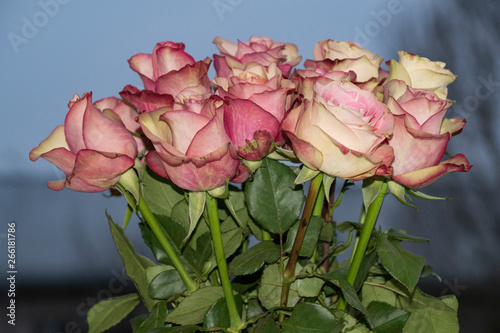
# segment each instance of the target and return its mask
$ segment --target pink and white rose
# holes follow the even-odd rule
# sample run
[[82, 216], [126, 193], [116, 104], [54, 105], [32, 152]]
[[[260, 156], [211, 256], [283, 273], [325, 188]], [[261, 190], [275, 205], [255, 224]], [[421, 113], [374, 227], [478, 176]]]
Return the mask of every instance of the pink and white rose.
[[441, 99], [431, 90], [419, 89], [414, 89], [406, 85], [405, 81], [393, 80], [385, 84], [385, 99], [387, 104], [394, 116], [394, 133], [388, 143], [394, 150], [393, 174], [392, 178], [403, 185], [413, 188], [422, 188], [432, 183], [447, 173], [454, 171], [468, 171], [471, 167], [465, 156], [461, 154], [456, 155], [448, 160], [441, 161], [445, 153], [448, 143], [452, 136], [459, 133], [465, 125], [465, 119], [448, 119], [444, 118], [447, 109], [451, 106], [452, 102]]
[[30, 152], [30, 160], [35, 161], [41, 157], [52, 163], [65, 173], [66, 179], [47, 182], [48, 187], [54, 190], [61, 190], [66, 187], [76, 191], [87, 192], [100, 192], [108, 189], [118, 182], [122, 174], [133, 166], [137, 152], [137, 143], [121, 121], [121, 117], [109, 108], [103, 114], [92, 102], [92, 93], [85, 93], [81, 98], [76, 94], [69, 104], [70, 109], [66, 117], [64, 125], [58, 125], [51, 134]]
[[301, 162], [311, 169], [321, 171], [332, 176], [353, 180], [360, 180], [376, 174], [385, 175], [390, 174], [393, 155], [392, 149], [386, 144], [387, 138], [392, 134], [393, 118], [385, 104], [378, 101], [374, 95], [367, 91], [361, 89], [351, 82], [347, 81], [332, 81], [326, 84], [316, 83], [314, 87], [315, 94], [313, 100], [304, 100], [303, 104], [294, 109], [288, 114], [283, 123], [283, 129], [291, 141], [293, 150]]

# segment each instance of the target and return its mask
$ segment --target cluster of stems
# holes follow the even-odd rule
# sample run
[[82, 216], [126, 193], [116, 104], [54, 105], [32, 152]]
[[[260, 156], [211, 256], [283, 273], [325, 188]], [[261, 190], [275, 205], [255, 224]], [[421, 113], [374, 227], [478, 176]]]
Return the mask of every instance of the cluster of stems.
[[[300, 251], [310, 220], [312, 216], [324, 216], [331, 220], [333, 212], [333, 191], [329, 194], [331, 201], [327, 208], [323, 207], [324, 199], [323, 174], [319, 173], [311, 180], [306, 201], [295, 238], [286, 267], [282, 271], [282, 289], [280, 305], [283, 309], [287, 307], [290, 287], [295, 279], [295, 271]], [[206, 193], [206, 208], [219, 275], [227, 305], [230, 318], [230, 332], [240, 332], [245, 326], [241, 319], [235, 300], [231, 285], [226, 259], [224, 252], [217, 205], [217, 199]], [[350, 268], [346, 280], [353, 286], [363, 259], [382, 204], [387, 191], [387, 182], [384, 181], [377, 196], [370, 205], [367, 211], [361, 214], [360, 221], [363, 226], [353, 245], [350, 262]], [[166, 253], [185, 284], [188, 293], [192, 293], [199, 287], [186, 270], [144, 199], [141, 195], [137, 208]], [[347, 305], [345, 298], [341, 296], [337, 304], [338, 309], [345, 310]], [[263, 230], [263, 240], [271, 240], [271, 234]], [[281, 311], [278, 322], [282, 323], [285, 319], [285, 313]], [[129, 198], [131, 193], [125, 193]], [[326, 265], [326, 272], [329, 266]]]

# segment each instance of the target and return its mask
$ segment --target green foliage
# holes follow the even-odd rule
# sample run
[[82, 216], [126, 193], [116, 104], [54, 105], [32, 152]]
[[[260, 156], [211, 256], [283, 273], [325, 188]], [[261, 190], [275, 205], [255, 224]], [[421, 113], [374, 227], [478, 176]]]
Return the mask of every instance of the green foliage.
[[270, 232], [277, 234], [286, 232], [298, 219], [304, 202], [304, 195], [302, 190], [302, 186], [294, 185], [295, 175], [291, 169], [285, 165], [276, 161], [269, 159], [265, 159], [260, 167], [255, 173], [252, 181], [247, 183], [245, 189], [246, 200], [250, 214], [260, 225]]
[[148, 259], [136, 253], [130, 242], [124, 234], [123, 229], [113, 222], [110, 216], [108, 214], [108, 220], [112, 236], [114, 240], [121, 258], [124, 264], [127, 275], [131, 278], [138, 291], [140, 296], [148, 310], [150, 311], [156, 302], [149, 295], [149, 287], [147, 283], [146, 268], [156, 265]]
[[171, 216], [173, 208], [176, 204], [184, 199], [183, 191], [174, 185], [168, 180], [162, 178], [157, 175], [148, 168], [147, 168], [142, 180], [143, 184], [143, 188], [144, 198], [153, 213], [159, 215]]
[[420, 275], [424, 266], [424, 258], [413, 254], [405, 250], [400, 243], [400, 241], [395, 239], [390, 239], [384, 232], [378, 239], [377, 248], [377, 252], [380, 260], [385, 269], [397, 280], [410, 290], [411, 292], [416, 285], [420, 277]]
[[93, 306], [89, 311], [87, 315], [87, 319], [89, 326], [89, 333], [96, 333], [103, 332], [118, 323], [124, 318], [141, 302], [138, 294], [134, 293], [133, 294], [125, 295], [103, 300]]
[[202, 288], [197, 290], [182, 300], [174, 310], [167, 315], [166, 320], [168, 322], [183, 325], [195, 325], [203, 322], [205, 315], [210, 308], [217, 300], [221, 299], [224, 295], [222, 287], [213, 286]]
[[[430, 266], [424, 266], [424, 259], [405, 250], [401, 243], [405, 241], [425, 243], [430, 241], [421, 237], [409, 235], [403, 230], [372, 231], [353, 284], [348, 282], [349, 260], [340, 263], [337, 256], [350, 249], [365, 224], [349, 221], [337, 223], [316, 215], [310, 218], [307, 229], [299, 228], [304, 199], [302, 187], [295, 185], [296, 176], [291, 167], [266, 158], [249, 181], [240, 188], [230, 185], [224, 199], [218, 201], [211, 211], [217, 211], [220, 224], [222, 244], [231, 280], [236, 310], [230, 306], [243, 319], [241, 333], [267, 333], [326, 332], [371, 333], [458, 332], [457, 303], [453, 296], [437, 298], [425, 294], [416, 287], [419, 279], [434, 275]], [[134, 282], [139, 294], [121, 296], [98, 303], [89, 311], [88, 320], [92, 332], [102, 332], [127, 316], [141, 300], [150, 312], [130, 321], [135, 333], [165, 332], [190, 333], [207, 331], [226, 332], [233, 330], [229, 308], [221, 282], [205, 202], [205, 192], [184, 194], [166, 181], [146, 172], [142, 185], [150, 191], [146, 199], [163, 233], [189, 275], [195, 282], [195, 288], [189, 289], [147, 223], [139, 224], [143, 237], [159, 265], [136, 253], [121, 228], [108, 217], [111, 231], [127, 273]], [[380, 194], [384, 180], [374, 177], [363, 182], [364, 205], [368, 207]], [[294, 251], [300, 255], [293, 275], [289, 277], [289, 291], [285, 307], [282, 295], [285, 268]], [[401, 199], [407, 198], [407, 193], [417, 193], [390, 181], [388, 189]], [[336, 201], [332, 203], [325, 202], [325, 208], [336, 208], [344, 192], [351, 186], [353, 182], [345, 182]], [[300, 229], [305, 230], [301, 248], [293, 249], [295, 239]], [[328, 188], [335, 185], [334, 179], [326, 177], [321, 184]], [[347, 242], [337, 242], [337, 233], [348, 233]], [[303, 170], [299, 180], [315, 174], [314, 170]], [[249, 248], [250, 237], [254, 237], [259, 241]], [[344, 301], [347, 310], [339, 309], [340, 300]]]
[[235, 275], [246, 275], [255, 273], [266, 263], [271, 264], [277, 261], [280, 256], [280, 250], [278, 245], [271, 241], [262, 241], [251, 248], [247, 251], [235, 257], [231, 262], [229, 266], [230, 272]]
[[299, 303], [294, 309], [290, 318], [283, 323], [281, 333], [334, 333], [341, 332], [343, 325], [328, 309], [320, 305], [311, 303]]

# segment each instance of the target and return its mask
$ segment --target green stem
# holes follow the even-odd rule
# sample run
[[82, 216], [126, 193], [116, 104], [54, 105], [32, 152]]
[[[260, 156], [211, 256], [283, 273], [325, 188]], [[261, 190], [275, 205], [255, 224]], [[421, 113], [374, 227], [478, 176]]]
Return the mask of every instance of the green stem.
[[[354, 258], [354, 255], [356, 251], [359, 241], [359, 234], [357, 234], [354, 241], [353, 246], [351, 253], [349, 262], [352, 263]], [[362, 204], [362, 207], [359, 219], [359, 223], [362, 225], [364, 225], [365, 220], [366, 216], [366, 212], [364, 204]]]
[[[323, 174], [319, 173], [311, 181], [306, 201], [295, 239], [293, 245], [287, 265], [283, 272], [283, 276], [281, 300], [280, 304], [283, 308], [287, 306], [290, 287], [295, 275], [295, 269], [299, 254], [310, 219], [312, 213], [315, 208], [317, 199], [322, 183]], [[285, 318], [285, 314], [281, 313], [278, 321], [283, 322]]]
[[232, 289], [228, 271], [227, 264], [224, 252], [218, 212], [216, 199], [207, 193], [206, 207], [209, 219], [211, 234], [221, 281], [230, 317], [230, 329], [234, 332], [239, 332], [243, 324], [242, 324], [240, 316], [237, 309]]
[[[360, 267], [360, 266], [365, 254], [370, 238], [378, 217], [388, 186], [387, 181], [384, 180], [379, 193], [370, 205], [366, 213], [365, 219], [354, 255], [347, 277], [347, 281], [353, 286]], [[345, 298], [341, 297], [337, 306], [338, 309], [345, 310], [346, 306]]]
[[198, 287], [194, 280], [190, 276], [177, 255], [158, 223], [142, 196], [141, 195], [139, 203], [138, 208], [144, 218], [163, 248], [170, 259], [173, 265], [178, 272], [181, 278], [185, 284], [189, 293], [194, 292]]

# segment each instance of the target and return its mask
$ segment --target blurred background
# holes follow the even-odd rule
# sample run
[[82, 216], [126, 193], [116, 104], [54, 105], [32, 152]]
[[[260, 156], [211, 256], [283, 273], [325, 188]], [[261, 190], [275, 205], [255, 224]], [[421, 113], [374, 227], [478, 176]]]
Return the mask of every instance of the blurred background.
[[[123, 218], [126, 204], [122, 198], [105, 198], [104, 194], [75, 193], [69, 190], [54, 192], [46, 187], [46, 180], [62, 179], [62, 173], [46, 161], [29, 162], [28, 153], [58, 125], [63, 123], [72, 94], [93, 91], [94, 100], [118, 94], [126, 84], [142, 86], [139, 76], [128, 67], [127, 60], [136, 53], [150, 53], [157, 42], [168, 40], [186, 43], [186, 51], [198, 61], [218, 52], [212, 41], [217, 35], [233, 41], [245, 41], [253, 35], [296, 44], [303, 59], [312, 58], [313, 45], [322, 39], [352, 40], [387, 60], [397, 57], [398, 49], [443, 62], [459, 79], [449, 87], [448, 97], [456, 101], [447, 117], [465, 118], [468, 123], [461, 135], [451, 139], [449, 154], [464, 153], [474, 166], [470, 172], [449, 174], [423, 191], [428, 194], [453, 198], [451, 202], [414, 200], [419, 212], [401, 205], [393, 197], [386, 200], [379, 221], [383, 228], [401, 228], [414, 235], [430, 238], [431, 244], [405, 244], [406, 248], [424, 257], [443, 279], [425, 281], [421, 288], [431, 295], [456, 294], [460, 303], [459, 316], [462, 332], [500, 332], [496, 301], [500, 295], [499, 269], [500, 206], [497, 202], [500, 174], [494, 167], [500, 165], [500, 73], [499, 69], [500, 1], [482, 0], [480, 4], [464, 0], [420, 1], [404, 0], [343, 2], [327, 0], [303, 1], [228, 0], [176, 1], [163, 0], [106, 2], [102, 1], [27, 0], [20, 2], [3, 2], [0, 6], [0, 100], [2, 120], [0, 124], [0, 204], [2, 215], [0, 226], [1, 308], [7, 307], [7, 223], [16, 222], [16, 327], [9, 326], [3, 310], [0, 320], [0, 332], [87, 332], [86, 313], [95, 302], [133, 290], [133, 286], [126, 276], [109, 232], [105, 210], [119, 223]], [[360, 184], [348, 192], [344, 202], [356, 201], [356, 205], [341, 205], [334, 218], [338, 221], [358, 219]], [[136, 223], [133, 219], [126, 232], [139, 253], [149, 256], [149, 249], [144, 246]], [[110, 331], [125, 332], [129, 330], [126, 323]]]

